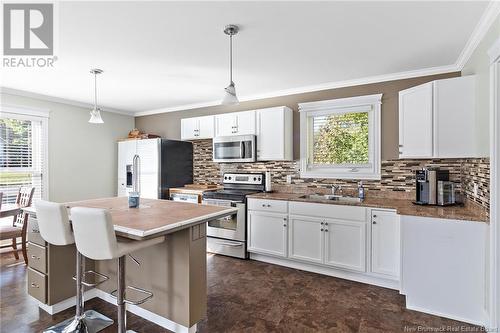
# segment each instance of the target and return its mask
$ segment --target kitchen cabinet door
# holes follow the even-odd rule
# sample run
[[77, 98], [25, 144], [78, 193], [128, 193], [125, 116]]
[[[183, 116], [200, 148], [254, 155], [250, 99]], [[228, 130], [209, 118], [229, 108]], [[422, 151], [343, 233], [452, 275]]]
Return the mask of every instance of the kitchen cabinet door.
[[292, 131], [293, 125], [293, 119], [292, 110], [286, 107], [277, 107], [275, 108], [261, 109], [256, 111], [257, 123], [257, 160], [263, 161], [278, 160], [293, 160], [293, 135]]
[[321, 264], [323, 263], [324, 233], [324, 219], [295, 216], [291, 216], [289, 222], [289, 248], [288, 257], [294, 259]]
[[424, 84], [405, 90], [399, 92], [399, 158], [427, 158], [433, 156], [433, 82]]
[[245, 112], [240, 112], [236, 113], [236, 123], [235, 134], [238, 135], [255, 135], [256, 133], [256, 112], [254, 111], [243, 111]]
[[186, 119], [181, 119], [181, 140], [188, 140], [197, 139], [199, 135], [200, 128], [199, 123], [199, 118], [184, 118]]
[[399, 216], [394, 212], [378, 210], [373, 210], [371, 218], [371, 272], [391, 276], [389, 277], [399, 278], [400, 272], [400, 231]]
[[229, 113], [227, 114], [216, 115], [215, 118], [215, 136], [231, 136], [236, 135], [236, 127], [237, 121], [235, 113]]
[[199, 124], [198, 125], [198, 139], [210, 139], [214, 137], [214, 116], [205, 116], [201, 117], [198, 117]]
[[327, 219], [325, 227], [325, 264], [331, 266], [364, 272], [366, 271], [366, 222], [361, 222]]
[[[434, 157], [441, 158], [449, 158], [472, 157], [479, 156], [476, 145], [477, 145], [475, 120], [476, 116], [475, 111], [475, 76], [466, 76], [462, 77], [434, 81], [434, 145]], [[486, 149], [484, 157], [489, 155]]]
[[287, 254], [287, 215], [283, 214], [276, 214], [254, 211], [249, 211], [247, 220], [248, 250], [250, 252], [265, 254], [284, 258]]

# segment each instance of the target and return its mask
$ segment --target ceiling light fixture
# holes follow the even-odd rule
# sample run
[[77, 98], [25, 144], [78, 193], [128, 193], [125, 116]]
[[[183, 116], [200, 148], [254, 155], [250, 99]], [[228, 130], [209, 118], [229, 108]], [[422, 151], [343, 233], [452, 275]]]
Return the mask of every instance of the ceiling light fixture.
[[235, 25], [227, 25], [224, 30], [224, 33], [229, 36], [230, 46], [230, 81], [229, 85], [225, 89], [225, 94], [223, 98], [221, 103], [224, 105], [230, 105], [240, 103], [236, 95], [235, 85], [232, 79], [232, 37], [238, 33], [239, 27]]
[[100, 113], [101, 109], [97, 106], [97, 75], [103, 73], [103, 70], [99, 69], [92, 69], [91, 68], [90, 73], [94, 74], [94, 94], [95, 100], [94, 107], [90, 112], [91, 117], [90, 118], [88, 122], [91, 123], [95, 124], [99, 124], [104, 123], [101, 117]]

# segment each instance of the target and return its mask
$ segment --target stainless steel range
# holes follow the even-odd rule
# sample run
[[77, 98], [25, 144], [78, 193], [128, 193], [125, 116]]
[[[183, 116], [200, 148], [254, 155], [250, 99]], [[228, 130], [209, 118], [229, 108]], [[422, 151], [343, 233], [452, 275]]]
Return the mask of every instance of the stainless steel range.
[[260, 173], [226, 173], [223, 177], [223, 181], [224, 189], [217, 191], [203, 193], [203, 204], [222, 206], [234, 207], [238, 209], [236, 214], [228, 217], [208, 222], [207, 229], [207, 251], [220, 254], [241, 258], [247, 258], [246, 229], [246, 196], [252, 194], [264, 191], [265, 183], [264, 174]]

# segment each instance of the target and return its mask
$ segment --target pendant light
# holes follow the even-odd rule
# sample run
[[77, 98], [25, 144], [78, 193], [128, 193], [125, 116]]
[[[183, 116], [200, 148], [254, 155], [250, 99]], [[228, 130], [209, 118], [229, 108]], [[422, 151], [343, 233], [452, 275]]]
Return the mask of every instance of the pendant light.
[[97, 106], [97, 75], [103, 73], [103, 70], [99, 69], [92, 69], [91, 68], [90, 73], [94, 74], [94, 94], [95, 100], [93, 109], [89, 112], [91, 116], [88, 122], [91, 123], [95, 124], [99, 124], [104, 123], [101, 117], [100, 113], [101, 109]]
[[239, 27], [235, 25], [227, 25], [224, 30], [224, 33], [229, 36], [230, 48], [230, 81], [229, 85], [225, 89], [225, 94], [223, 98], [221, 103], [224, 105], [228, 105], [240, 103], [236, 95], [235, 85], [232, 79], [232, 37], [238, 33]]

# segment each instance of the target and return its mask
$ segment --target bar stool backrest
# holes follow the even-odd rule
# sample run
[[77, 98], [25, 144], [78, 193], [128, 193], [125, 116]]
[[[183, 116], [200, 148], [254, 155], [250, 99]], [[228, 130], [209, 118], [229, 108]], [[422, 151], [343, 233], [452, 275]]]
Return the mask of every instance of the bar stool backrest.
[[66, 207], [62, 204], [40, 200], [36, 200], [35, 205], [38, 225], [42, 238], [47, 242], [54, 245], [68, 245], [74, 243], [74, 239], [70, 224]]
[[104, 260], [117, 258], [118, 246], [115, 233], [110, 214], [107, 210], [103, 209], [75, 207], [71, 209], [71, 217], [76, 245], [79, 252], [86, 257], [95, 260]]

